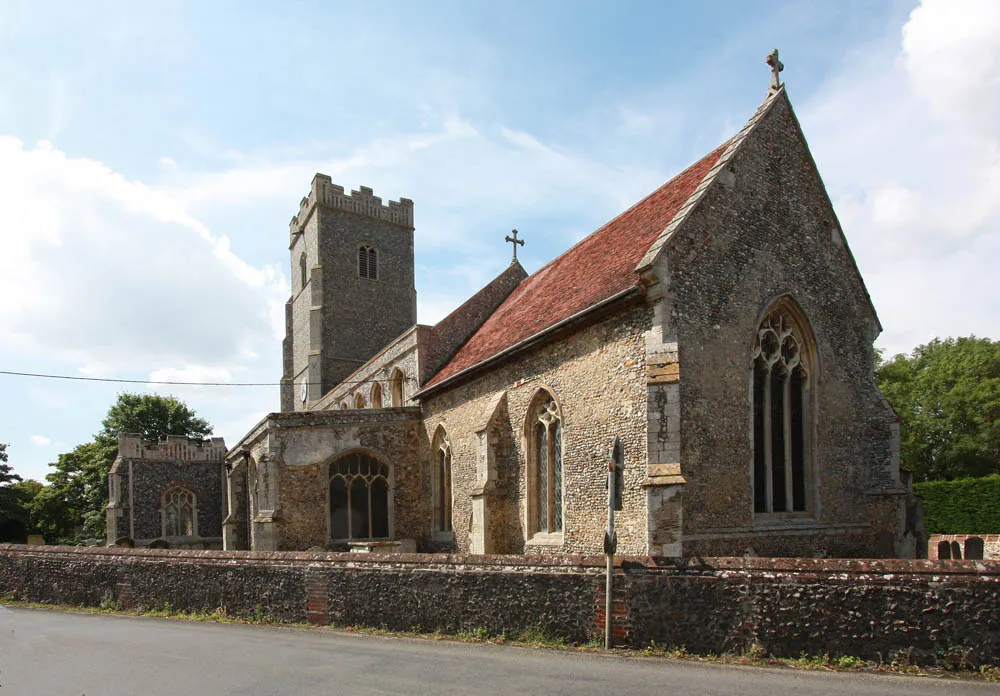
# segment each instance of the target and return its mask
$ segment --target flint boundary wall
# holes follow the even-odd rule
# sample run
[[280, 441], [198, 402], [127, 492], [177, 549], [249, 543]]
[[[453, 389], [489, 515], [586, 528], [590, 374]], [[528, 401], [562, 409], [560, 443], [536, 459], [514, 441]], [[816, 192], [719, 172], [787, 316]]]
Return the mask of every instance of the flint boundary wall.
[[[604, 557], [598, 556], [501, 556], [204, 551], [0, 545], [0, 593], [33, 602], [95, 606], [114, 600], [126, 607], [170, 607], [188, 611], [223, 609], [230, 615], [327, 624], [382, 626], [390, 629], [452, 632], [482, 628], [496, 635], [537, 627], [569, 641], [583, 641], [603, 630]], [[1000, 561], [863, 560], [755, 558], [688, 559], [627, 557], [617, 559], [614, 610], [618, 643], [631, 646], [684, 646], [691, 652], [742, 652], [754, 644], [777, 656], [798, 656], [801, 652], [891, 659], [901, 654], [914, 662], [931, 663], [961, 647], [975, 663], [1000, 664]]]

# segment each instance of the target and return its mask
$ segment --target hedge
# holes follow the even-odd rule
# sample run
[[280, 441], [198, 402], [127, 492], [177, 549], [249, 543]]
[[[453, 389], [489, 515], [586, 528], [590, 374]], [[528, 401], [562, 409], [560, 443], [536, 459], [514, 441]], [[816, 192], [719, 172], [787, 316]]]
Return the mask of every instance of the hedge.
[[931, 534], [1000, 534], [1000, 475], [995, 474], [980, 478], [967, 478], [948, 481], [933, 481], [914, 484], [914, 492], [924, 506], [926, 531]]

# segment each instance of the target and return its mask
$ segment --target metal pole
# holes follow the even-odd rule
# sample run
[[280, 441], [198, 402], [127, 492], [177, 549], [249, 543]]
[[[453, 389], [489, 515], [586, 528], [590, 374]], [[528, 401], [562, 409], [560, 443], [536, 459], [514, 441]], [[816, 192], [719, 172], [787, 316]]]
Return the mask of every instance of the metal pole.
[[616, 436], [608, 461], [608, 518], [607, 529], [604, 541], [604, 548], [606, 556], [606, 592], [605, 615], [605, 649], [612, 649], [613, 615], [613, 585], [614, 555], [616, 551], [617, 541], [614, 526], [614, 518], [616, 494], [615, 489], [616, 468], [622, 455], [620, 441]]
[[605, 626], [605, 649], [612, 649], [613, 616], [612, 612], [613, 602], [613, 574], [614, 552], [613, 546], [614, 534], [614, 465], [613, 461], [609, 464], [608, 483], [609, 501], [608, 524], [606, 540], [606, 600], [605, 613], [606, 617]]

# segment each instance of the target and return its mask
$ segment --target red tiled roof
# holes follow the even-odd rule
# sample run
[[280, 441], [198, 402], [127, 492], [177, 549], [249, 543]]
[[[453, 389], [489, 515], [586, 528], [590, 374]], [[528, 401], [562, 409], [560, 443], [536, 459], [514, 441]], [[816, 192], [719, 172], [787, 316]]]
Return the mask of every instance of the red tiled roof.
[[719, 147], [642, 200], [591, 234], [522, 282], [517, 287], [449, 361], [424, 387], [429, 387], [496, 355], [519, 342], [639, 283], [635, 269], [649, 248], [671, 221], [724, 151], [728, 143]]

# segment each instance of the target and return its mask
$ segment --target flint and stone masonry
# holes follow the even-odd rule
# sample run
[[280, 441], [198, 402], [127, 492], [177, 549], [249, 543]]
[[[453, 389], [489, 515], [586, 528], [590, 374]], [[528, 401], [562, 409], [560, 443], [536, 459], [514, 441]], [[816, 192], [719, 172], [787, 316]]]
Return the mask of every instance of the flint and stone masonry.
[[[572, 642], [603, 634], [604, 556], [512, 556], [416, 554], [277, 553], [0, 545], [0, 594], [34, 602], [93, 607], [116, 601], [132, 607], [161, 607], [165, 601], [179, 611], [213, 611], [221, 607], [231, 617], [267, 617], [283, 621], [452, 633], [482, 629], [494, 635], [537, 629]], [[955, 561], [740, 558], [671, 559], [627, 556], [618, 558], [615, 568], [617, 643], [636, 648], [652, 645], [685, 648], [694, 653], [741, 653], [751, 649], [777, 656], [850, 655], [876, 660], [972, 667], [1000, 662], [1000, 561]]]

